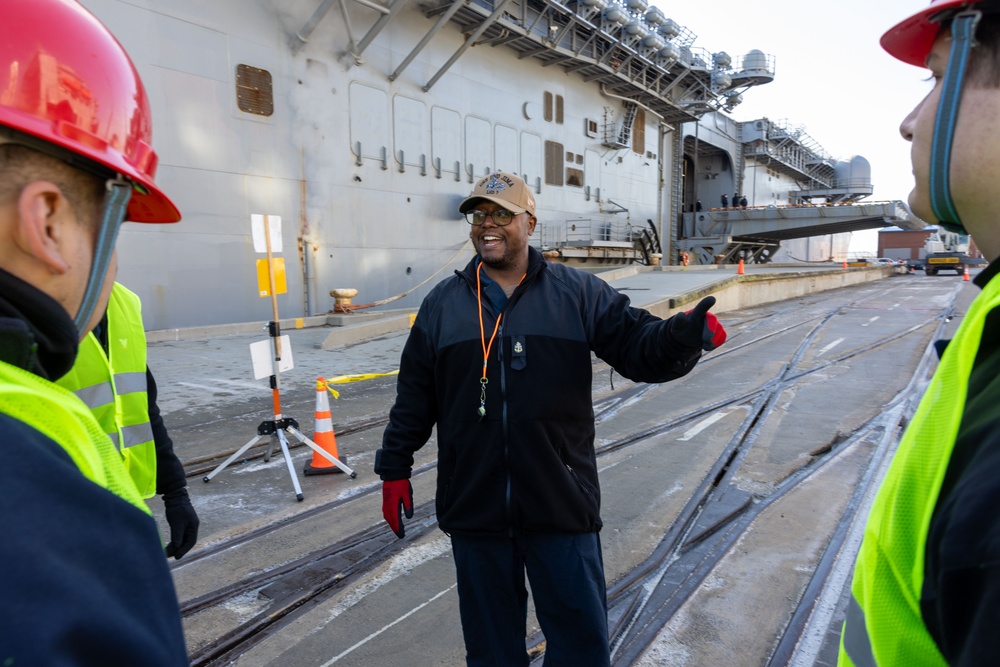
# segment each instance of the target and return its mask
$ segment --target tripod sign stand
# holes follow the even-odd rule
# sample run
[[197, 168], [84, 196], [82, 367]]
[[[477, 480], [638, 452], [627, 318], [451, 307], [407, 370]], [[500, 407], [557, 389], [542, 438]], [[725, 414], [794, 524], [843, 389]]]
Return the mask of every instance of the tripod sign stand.
[[273, 444], [272, 437], [276, 437], [280, 445], [298, 501], [302, 501], [304, 497], [289, 451], [286, 433], [290, 434], [297, 440], [328, 460], [352, 478], [356, 478], [356, 472], [323, 449], [299, 430], [298, 422], [293, 418], [282, 415], [280, 403], [280, 372], [278, 368], [278, 339], [281, 330], [277, 321], [268, 322], [268, 326], [275, 352], [273, 363], [274, 374], [270, 378], [273, 402], [273, 419], [261, 422], [257, 428], [257, 435], [241, 447], [224, 462], [202, 479], [206, 483], [232, 463], [241, 457], [246, 451], [267, 439], [269, 446], [264, 460], [269, 462]]
[[290, 455], [286, 433], [290, 434], [297, 440], [328, 460], [352, 478], [356, 478], [356, 473], [348, 466], [330, 454], [301, 432], [297, 420], [282, 415], [280, 400], [280, 384], [281, 338], [277, 307], [274, 267], [272, 263], [272, 247], [268, 216], [263, 216], [263, 226], [267, 256], [269, 289], [265, 292], [271, 295], [274, 320], [268, 323], [268, 330], [272, 346], [270, 386], [272, 390], [273, 410], [273, 419], [261, 422], [257, 429], [257, 435], [245, 444], [202, 480], [207, 483], [230, 464], [241, 457], [247, 450], [267, 439], [268, 447], [264, 460], [269, 462], [273, 447], [273, 438], [276, 437], [280, 445], [298, 502], [304, 498]]

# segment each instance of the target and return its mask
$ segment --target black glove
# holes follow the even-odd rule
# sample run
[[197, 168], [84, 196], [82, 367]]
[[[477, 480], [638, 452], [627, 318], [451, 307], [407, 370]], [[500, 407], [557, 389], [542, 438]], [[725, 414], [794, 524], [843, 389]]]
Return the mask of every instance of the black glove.
[[200, 521], [192, 505], [186, 488], [182, 487], [162, 495], [165, 508], [166, 518], [170, 528], [170, 540], [165, 549], [166, 556], [179, 559], [189, 551], [196, 543]]
[[720, 346], [725, 342], [727, 335], [723, 327], [714, 314], [707, 311], [717, 302], [714, 296], [708, 296], [700, 301], [698, 305], [692, 310], [672, 316], [669, 331], [674, 340], [681, 345], [691, 348], [699, 348], [706, 351], [712, 350]]

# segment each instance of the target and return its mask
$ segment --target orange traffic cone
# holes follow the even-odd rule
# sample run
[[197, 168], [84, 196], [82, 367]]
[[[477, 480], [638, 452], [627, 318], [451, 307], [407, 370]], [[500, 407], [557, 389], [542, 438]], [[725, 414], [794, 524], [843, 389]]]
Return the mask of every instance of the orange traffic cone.
[[740, 258], [738, 266], [737, 275], [742, 275], [745, 273], [744, 266], [744, 260]]
[[969, 281], [970, 277], [969, 272], [967, 267], [966, 266], [964, 270], [963, 281]]
[[[315, 428], [312, 440], [326, 452], [343, 463], [346, 463], [346, 457], [338, 456], [336, 441], [332, 421], [332, 417], [327, 394], [327, 385], [324, 377], [318, 377], [316, 383], [316, 389]], [[304, 467], [304, 475], [334, 474], [344, 472], [319, 453], [314, 452], [312, 461]]]
[[847, 261], [845, 260], [844, 259], [842, 266], [843, 269], [847, 269], [848, 267]]

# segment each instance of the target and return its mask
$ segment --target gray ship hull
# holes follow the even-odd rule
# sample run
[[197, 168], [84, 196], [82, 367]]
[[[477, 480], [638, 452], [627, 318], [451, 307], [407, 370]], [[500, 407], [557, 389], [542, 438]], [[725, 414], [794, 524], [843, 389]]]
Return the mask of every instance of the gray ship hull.
[[[184, 215], [179, 225], [124, 225], [119, 242], [119, 279], [142, 297], [146, 327], [153, 330], [273, 319], [272, 303], [260, 297], [250, 215], [279, 216], [288, 292], [277, 298], [281, 319], [330, 312], [332, 288], [358, 289], [354, 304], [388, 303], [412, 309], [441, 277], [465, 264], [474, 253], [457, 206], [478, 177], [497, 169], [520, 173], [536, 192], [539, 224], [532, 242], [562, 261], [590, 264], [675, 262], [685, 240], [683, 216], [702, 197], [711, 205], [718, 191], [759, 191], [762, 206], [778, 197], [747, 180], [770, 155], [746, 157], [749, 134], [725, 113], [747, 89], [773, 79], [773, 61], [758, 50], [736, 59], [693, 46], [694, 35], [638, 0], [624, 6], [597, 0], [566, 6], [546, 0], [518, 3], [345, 2], [245, 0], [129, 2], [121, 0], [82, 0], [129, 50], [148, 88], [160, 161], [156, 180]], [[803, 179], [821, 187], [831, 161], [820, 155], [821, 170]], [[804, 182], [799, 173], [777, 170], [789, 183]], [[728, 172], [720, 179], [702, 179], [702, 170]]]

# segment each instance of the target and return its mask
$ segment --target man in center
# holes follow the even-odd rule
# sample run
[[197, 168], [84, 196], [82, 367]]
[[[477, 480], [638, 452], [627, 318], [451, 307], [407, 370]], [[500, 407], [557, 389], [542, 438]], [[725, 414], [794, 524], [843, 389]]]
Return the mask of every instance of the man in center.
[[464, 269], [437, 285], [423, 301], [401, 356], [396, 399], [374, 466], [383, 481], [383, 516], [399, 537], [404, 537], [403, 513], [412, 518], [413, 497], [410, 482], [414, 452], [423, 446], [437, 425], [438, 465], [436, 508], [439, 527], [452, 538], [467, 664], [505, 666], [526, 665], [527, 574], [550, 664], [610, 665], [606, 595], [600, 540], [600, 491], [594, 446], [595, 426], [592, 398], [592, 352], [624, 376], [638, 382], [667, 382], [689, 373], [703, 353], [724, 343], [726, 332], [710, 310], [715, 297], [705, 298], [695, 309], [663, 320], [631, 306], [628, 298], [594, 275], [547, 261], [527, 243], [537, 224], [533, 194], [520, 176], [497, 171], [483, 178], [458, 208], [472, 227], [470, 235], [477, 254]]

